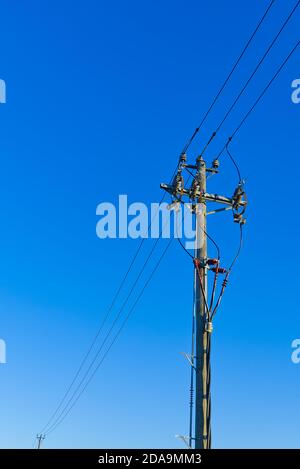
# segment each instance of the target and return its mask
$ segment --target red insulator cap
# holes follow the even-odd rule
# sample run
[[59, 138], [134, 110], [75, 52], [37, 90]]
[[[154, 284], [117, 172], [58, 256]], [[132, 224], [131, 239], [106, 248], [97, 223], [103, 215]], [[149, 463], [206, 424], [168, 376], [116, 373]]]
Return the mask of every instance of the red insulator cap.
[[207, 264], [210, 265], [214, 265], [218, 264], [218, 259], [214, 259], [211, 258], [207, 259]]
[[211, 270], [216, 273], [224, 274], [228, 271], [224, 268], [218, 267], [214, 268], [211, 269]]

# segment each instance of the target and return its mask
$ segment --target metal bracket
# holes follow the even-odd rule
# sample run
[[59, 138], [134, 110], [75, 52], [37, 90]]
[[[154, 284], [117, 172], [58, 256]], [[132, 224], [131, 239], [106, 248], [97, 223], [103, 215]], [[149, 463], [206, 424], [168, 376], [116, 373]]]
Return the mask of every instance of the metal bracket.
[[[189, 449], [193, 449], [192, 448], [189, 444], [190, 443], [188, 443], [190, 439], [189, 437], [177, 434], [176, 436], [175, 434], [175, 438], [182, 440]], [[191, 439], [193, 439], [192, 437]]]
[[181, 353], [186, 359], [194, 370], [196, 370], [194, 363], [194, 359], [197, 357], [190, 355], [192, 354], [188, 354], [184, 352], [181, 352]]
[[207, 440], [207, 436], [203, 435], [203, 439], [192, 437], [191, 438], [187, 436], [177, 434], [176, 433], [175, 438], [180, 439], [186, 444], [189, 449], [194, 449], [188, 444], [189, 440], [198, 441]]
[[176, 199], [176, 200], [172, 202], [173, 203], [167, 205], [167, 209], [170, 211], [173, 211], [178, 212], [179, 210], [179, 206], [181, 205], [179, 200]]
[[225, 207], [218, 209], [212, 211], [206, 212], [206, 215], [209, 215], [217, 213], [224, 211], [232, 210], [233, 209], [232, 206], [227, 206], [229, 207]]

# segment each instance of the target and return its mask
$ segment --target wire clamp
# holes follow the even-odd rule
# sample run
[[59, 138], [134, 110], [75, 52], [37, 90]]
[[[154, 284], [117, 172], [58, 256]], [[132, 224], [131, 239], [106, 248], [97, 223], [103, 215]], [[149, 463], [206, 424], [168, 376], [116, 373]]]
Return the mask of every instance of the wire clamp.
[[205, 331], [209, 333], [212, 333], [213, 331], [213, 323], [211, 321], [207, 321], [205, 325]]

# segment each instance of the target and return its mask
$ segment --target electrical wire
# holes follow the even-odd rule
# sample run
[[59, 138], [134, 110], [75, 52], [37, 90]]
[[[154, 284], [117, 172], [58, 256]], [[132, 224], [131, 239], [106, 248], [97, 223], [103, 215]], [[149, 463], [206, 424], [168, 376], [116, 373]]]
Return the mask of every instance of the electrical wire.
[[[201, 225], [200, 227], [202, 231], [205, 235], [214, 245], [217, 251], [218, 260], [219, 260], [221, 255], [220, 253], [220, 249], [217, 243], [216, 242], [207, 232]], [[176, 225], [176, 237], [183, 250], [187, 253], [186, 254], [194, 260], [194, 256], [187, 250], [183, 243], [181, 239], [178, 235], [177, 226], [177, 222]], [[178, 214], [175, 215], [178, 216]]]
[[191, 364], [190, 387], [190, 402], [189, 425], [189, 447], [192, 448], [193, 428], [194, 402], [194, 374], [195, 370], [194, 366], [195, 352], [195, 301], [196, 279], [196, 271], [194, 268], [193, 276], [194, 274], [193, 289], [192, 314], [192, 323], [191, 346]]
[[201, 155], [205, 155], [204, 154], [211, 142], [218, 133], [233, 110], [240, 99], [243, 95], [252, 80], [265, 60], [268, 55], [279, 38], [285, 28], [293, 16], [300, 4], [300, 0], [298, 0], [291, 11], [278, 32], [273, 39], [251, 74], [228, 110], [216, 129], [213, 133], [209, 140], [206, 144], [201, 153]]
[[206, 364], [206, 368], [207, 372], [206, 383], [207, 405], [206, 419], [207, 429], [207, 448], [210, 449], [211, 447], [211, 333], [206, 333], [207, 339], [207, 343]]
[[221, 256], [220, 246], [219, 248], [219, 246], [213, 238], [209, 235], [208, 234], [205, 230], [204, 232], [207, 237], [214, 245], [217, 251], [217, 259], [220, 260]]
[[254, 103], [249, 110], [244, 116], [229, 138], [222, 148], [218, 154], [217, 159], [222, 155], [228, 146], [239, 131], [248, 118], [260, 102], [264, 96], [278, 76], [287, 63], [296, 51], [300, 45], [300, 39], [292, 49], [287, 56], [271, 79], [267, 84]]
[[[219, 261], [221, 254], [220, 248], [217, 243], [212, 236], [209, 235], [205, 229], [201, 226], [200, 227], [202, 231], [205, 235], [212, 243], [215, 247], [217, 252], [217, 257]], [[194, 257], [187, 251], [185, 247], [181, 241], [182, 240], [179, 240], [182, 247], [191, 258], [194, 259]], [[188, 183], [190, 178], [188, 178], [187, 183]], [[179, 237], [177, 238], [179, 239]]]
[[[60, 415], [62, 414], [78, 391], [84, 382], [88, 375], [91, 369], [99, 356], [105, 344], [112, 332], [114, 328], [129, 300], [135, 289], [137, 284], [143, 273], [155, 250], [160, 239], [167, 221], [160, 231], [159, 236], [155, 242], [139, 272], [139, 273], [134, 282], [129, 292], [117, 314], [109, 330], [103, 340], [87, 370], [79, 383], [73, 392], [73, 393], [65, 405], [64, 409], [61, 411]], [[60, 408], [63, 406], [61, 404]], [[57, 416], [58, 411], [56, 411]]]
[[[70, 385], [69, 385], [57, 407], [40, 433], [44, 433], [45, 429], [49, 426], [63, 405], [66, 399], [78, 378], [91, 353], [94, 348], [97, 341], [107, 321], [110, 316], [117, 299], [123, 287], [134, 264], [143, 245], [146, 238], [144, 237], [141, 241], [136, 251], [124, 276], [121, 282], [117, 291], [114, 296], [109, 308], [94, 338], [88, 350], [83, 358], [77, 371]], [[151, 228], [151, 226], [157, 214], [157, 210], [155, 215], [151, 221], [148, 227], [148, 233]], [[149, 255], [144, 265], [146, 266], [151, 256]], [[154, 249], [151, 250], [151, 254], [152, 254], [157, 244], [157, 242], [154, 245]], [[165, 196], [165, 192], [164, 195], [159, 205], [161, 204]], [[140, 271], [139, 279], [141, 275], [142, 271]], [[136, 280], [135, 284], [138, 282]]]
[[[43, 430], [47, 428], [57, 414], [59, 410], [62, 406], [81, 372], [96, 343], [98, 338], [102, 331], [108, 319], [118, 297], [134, 264], [146, 238], [143, 238], [128, 268], [114, 297], [105, 317], [100, 326], [95, 336], [89, 349], [83, 358], [79, 367], [72, 381], [56, 409], [44, 427]], [[269, 5], [263, 16], [234, 65], [231, 71], [212, 102], [208, 110], [204, 116], [198, 128], [194, 132], [192, 136], [183, 150], [184, 153], [188, 148], [204, 123], [230, 79], [232, 75], [249, 46], [271, 8], [275, 0], [272, 0]], [[219, 249], [215, 242], [212, 240], [216, 247], [219, 253]], [[151, 228], [151, 222], [150, 224], [148, 230]], [[176, 173], [176, 168], [173, 175]], [[165, 193], [162, 199], [164, 199]]]
[[184, 250], [187, 255], [193, 259], [194, 259], [194, 256], [187, 250], [182, 241], [180, 236], [178, 234], [178, 211], [176, 214], [176, 237], [183, 250]]
[[218, 260], [215, 273], [214, 278], [212, 291], [210, 303], [209, 308], [209, 316], [211, 315], [211, 311], [213, 306], [215, 296], [216, 288], [217, 288], [218, 274], [219, 262]]
[[242, 120], [233, 133], [231, 137], [231, 139], [234, 137], [248, 118], [255, 108], [259, 103], [265, 94], [273, 83], [284, 67], [289, 60], [298, 48], [300, 44], [300, 40], [299, 40], [292, 49], [286, 58], [283, 62], [267, 85], [257, 99], [253, 105]]
[[242, 89], [229, 109], [220, 123], [216, 131], [217, 134], [221, 128], [228, 117], [243, 94], [264, 61], [275, 44], [285, 28], [293, 16], [300, 4], [300, 0], [298, 0], [281, 27], [279, 31], [271, 42], [267, 49], [258, 63]]
[[235, 159], [229, 150], [228, 147], [231, 142], [231, 139], [227, 141], [226, 148], [227, 153], [233, 164], [234, 165], [238, 175], [238, 181], [240, 185], [242, 182], [241, 173], [238, 165]]
[[64, 414], [60, 416], [60, 420], [58, 420], [50, 427], [46, 433], [47, 436], [54, 431], [62, 422], [67, 416], [74, 407], [85, 390], [92, 380], [98, 370], [107, 356], [111, 349], [133, 313], [137, 305], [161, 263], [169, 248], [174, 238], [170, 238], [169, 242], [159, 258], [156, 264], [147, 280], [139, 294], [122, 323], [114, 337], [108, 348], [105, 352], [100, 362], [99, 362], [91, 375], [72, 404]]
[[[189, 448], [193, 447], [192, 446], [193, 432], [193, 423], [194, 401], [194, 358], [195, 336], [195, 299], [196, 277], [196, 270], [194, 270], [193, 294], [192, 309], [192, 326], [191, 349], [191, 364], [190, 387], [190, 399], [189, 404], [190, 408], [189, 417]], [[184, 251], [193, 259], [195, 258], [188, 251], [183, 244], [178, 233], [178, 212], [176, 212], [176, 237]]]
[[[253, 111], [278, 75], [289, 59], [298, 47], [300, 43], [299, 41], [279, 68], [258, 98], [242, 120], [224, 147], [220, 152], [218, 156], [221, 156], [225, 149], [226, 149], [228, 155], [235, 167], [238, 175], [239, 183], [240, 185], [242, 182], [241, 173], [238, 165], [235, 159], [229, 150], [229, 144], [251, 113]], [[241, 252], [243, 241], [243, 225], [240, 223], [240, 240], [237, 252], [226, 274], [217, 303], [212, 313], [212, 319], [216, 312], [219, 306], [230, 274]], [[210, 397], [211, 393], [210, 388], [211, 384], [210, 379], [210, 369], [207, 369], [207, 382], [208, 408], [207, 418], [208, 438], [208, 447], [211, 447], [211, 430], [209, 424], [210, 420], [208, 417], [211, 411], [211, 402]], [[266, 56], [270, 49], [276, 41], [280, 34], [300, 3], [299, 1], [295, 6], [291, 13], [265, 55]], [[210, 334], [207, 334], [208, 341], [207, 348], [207, 363], [209, 363], [209, 359], [211, 352]], [[190, 432], [190, 447], [191, 445], [191, 430]], [[192, 415], [191, 413], [190, 424], [191, 429], [191, 421]], [[230, 110], [229, 113], [231, 112], [235, 104], [233, 106]], [[191, 376], [193, 377], [193, 367]], [[229, 114], [227, 114], [225, 118], [226, 119]], [[222, 124], [225, 122], [225, 119]]]
[[240, 224], [240, 235], [239, 246], [236, 254], [228, 270], [228, 275], [230, 274], [241, 252], [243, 244], [243, 226], [244, 225]]
[[[216, 269], [213, 286], [210, 303], [209, 308], [207, 302], [205, 293], [201, 278], [200, 277], [200, 273], [198, 272], [201, 291], [204, 299], [206, 303], [206, 307], [208, 318], [209, 319], [212, 307], [216, 289], [217, 285], [218, 271], [218, 269]], [[180, 236], [178, 234], [178, 211], [176, 214], [176, 224], [175, 222], [176, 230], [176, 237], [178, 241], [182, 248], [188, 256], [192, 258], [194, 262], [196, 257], [191, 254], [186, 248], [183, 243]], [[201, 225], [199, 225], [201, 229], [208, 239], [213, 243], [217, 250], [217, 264], [219, 267], [220, 257], [220, 249], [217, 243], [216, 242], [207, 232]], [[189, 177], [187, 181], [188, 182], [190, 178], [191, 177]], [[197, 270], [196, 266], [195, 265], [195, 270]], [[191, 174], [190, 176], [191, 176], [195, 176]]]
[[37, 440], [36, 436], [33, 440], [31, 447], [31, 449], [37, 449]]
[[[78, 370], [75, 375], [75, 377], [66, 392], [58, 407], [44, 428], [46, 428], [56, 415], [57, 415], [58, 411], [62, 406], [67, 396], [72, 388], [84, 366], [101, 332], [120, 293], [131, 270], [140, 251], [145, 240], [145, 238], [143, 238], [134, 256], [116, 293], [105, 317], [98, 331], [80, 365]], [[198, 132], [214, 106], [230, 78], [246, 51], [253, 39], [256, 33], [267, 15], [275, 0], [272, 0], [270, 4], [265, 13], [251, 37], [245, 47], [234, 66], [212, 103], [204, 117], [199, 127], [197, 128], [186, 146], [184, 152], [189, 147], [192, 141]], [[221, 254], [218, 247], [214, 240], [206, 233], [209, 239], [213, 242], [216, 247], [218, 251], [218, 256]], [[174, 178], [176, 171], [176, 168], [173, 175]], [[151, 222], [150, 224], [148, 230], [151, 228]], [[164, 195], [161, 202], [163, 201], [165, 194]]]
[[[75, 388], [70, 397], [65, 405], [64, 409], [67, 408], [70, 403], [80, 388], [83, 384], [91, 370], [93, 366], [97, 360], [102, 350], [113, 331], [114, 328], [126, 306], [136, 287], [140, 279], [144, 272], [146, 267], [156, 248], [162, 233], [162, 229], [158, 238], [157, 238], [141, 268], [138, 275], [125, 299], [116, 316], [113, 322], [97, 350], [95, 355], [89, 366], [85, 372], [83, 376]], [[60, 415], [65, 411], [63, 410]]]
[[[59, 404], [40, 433], [43, 433], [55, 417], [65, 401], [73, 386], [81, 372], [91, 353], [109, 317], [119, 295], [125, 283], [132, 268], [143, 245], [145, 238], [143, 238], [140, 243], [135, 253], [125, 274], [115, 294], [108, 310], [94, 338], [88, 350], [84, 356], [76, 373], [71, 383], [65, 392], [65, 393]], [[148, 230], [149, 230], [151, 226], [150, 224]]]
[[[138, 248], [133, 256], [128, 268], [124, 275], [120, 284], [116, 292], [104, 318], [93, 339], [90, 346], [87, 351], [83, 357], [77, 370], [70, 384], [66, 390], [63, 396], [59, 402], [55, 410], [51, 415], [49, 419], [43, 428], [39, 433], [41, 434], [44, 433], [56, 416], [66, 400], [78, 378], [93, 350], [102, 331], [110, 316], [116, 302], [136, 261], [137, 258], [142, 248], [146, 238], [146, 236], [144, 236], [139, 244]], [[148, 226], [147, 232], [148, 234], [154, 221], [158, 214], [159, 208], [157, 209], [155, 213]], [[159, 203], [158, 207], [160, 206], [164, 200], [166, 196], [166, 192], [164, 192], [162, 197]], [[170, 184], [171, 183], [176, 173], [177, 165], [170, 180]], [[156, 242], [155, 248], [157, 244]]]
[[211, 320], [212, 320], [216, 313], [220, 305], [225, 289], [227, 285], [229, 276], [241, 252], [242, 247], [243, 243], [243, 226], [244, 225], [240, 224], [240, 239], [238, 249], [232, 262], [231, 263], [229, 268], [226, 273], [218, 299], [212, 313], [211, 314]]
[[206, 315], [208, 319], [209, 317], [209, 309], [206, 296], [205, 290], [202, 279], [201, 274], [198, 263], [195, 261], [198, 261], [198, 259], [194, 259], [194, 264], [198, 275], [198, 279], [201, 292], [205, 307], [206, 311]]
[[267, 8], [250, 37], [237, 59], [232, 68], [230, 72], [223, 83], [218, 92], [212, 101], [208, 109], [204, 115], [199, 125], [195, 130], [192, 135], [188, 140], [186, 144], [183, 148], [182, 153], [185, 153], [190, 146], [196, 136], [201, 129], [206, 120], [214, 107], [225, 88], [230, 79], [246, 52], [263, 23], [275, 1], [276, 0], [271, 0]]

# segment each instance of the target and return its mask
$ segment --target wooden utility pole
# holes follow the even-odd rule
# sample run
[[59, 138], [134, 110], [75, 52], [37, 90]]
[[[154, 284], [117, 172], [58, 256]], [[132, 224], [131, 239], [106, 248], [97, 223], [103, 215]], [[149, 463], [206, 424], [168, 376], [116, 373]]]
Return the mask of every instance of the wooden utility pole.
[[42, 442], [45, 438], [46, 437], [42, 434], [38, 435], [37, 436], [37, 449], [41, 449], [41, 446]]
[[196, 274], [195, 318], [196, 320], [196, 332], [195, 337], [196, 341], [195, 374], [196, 378], [195, 413], [195, 448], [198, 449], [210, 448], [208, 431], [210, 427], [210, 397], [208, 394], [208, 380], [210, 364], [209, 362], [208, 345], [207, 316], [206, 306], [207, 302], [207, 247], [206, 224], [206, 202], [203, 196], [206, 192], [206, 163], [200, 156], [196, 163], [197, 169], [196, 178], [200, 194], [195, 208], [196, 222], [196, 235], [195, 258], [198, 262], [198, 269], [199, 275]]
[[[208, 214], [215, 214], [228, 210], [232, 211], [234, 222], [243, 225], [245, 221], [243, 216], [247, 203], [241, 181], [231, 197], [208, 193], [206, 188], [207, 174], [218, 174], [219, 162], [216, 158], [211, 167], [207, 167], [203, 157], [199, 156], [194, 164], [187, 164], [187, 154], [182, 154], [180, 158], [176, 173], [171, 184], [161, 184], [161, 188], [171, 195], [174, 202], [184, 204], [187, 199], [188, 205], [196, 219], [196, 234], [194, 256], [190, 255], [193, 259], [194, 265], [194, 305], [195, 335], [193, 330], [192, 335], [196, 343], [192, 347], [192, 355], [187, 357], [192, 369], [191, 382], [190, 417], [190, 425], [189, 436], [179, 436], [191, 449], [193, 442], [195, 449], [211, 449], [211, 397], [210, 392], [211, 370], [210, 363], [211, 337], [213, 329], [212, 320], [219, 306], [232, 265], [228, 270], [220, 267], [219, 248], [207, 233], [206, 218]], [[218, 258], [209, 258], [207, 251], [207, 238], [211, 239], [218, 250]], [[210, 301], [208, 301], [208, 287], [207, 274], [210, 269], [214, 275], [214, 279], [211, 290]], [[225, 275], [217, 301], [214, 301], [218, 276], [223, 274]], [[189, 187], [184, 186], [184, 179], [182, 174], [185, 169], [189, 174], [188, 182], [192, 175], [193, 181]], [[217, 203], [223, 207], [207, 212], [207, 203]], [[195, 418], [193, 412], [193, 391], [194, 375], [195, 377]], [[191, 434], [194, 423], [194, 435]]]

